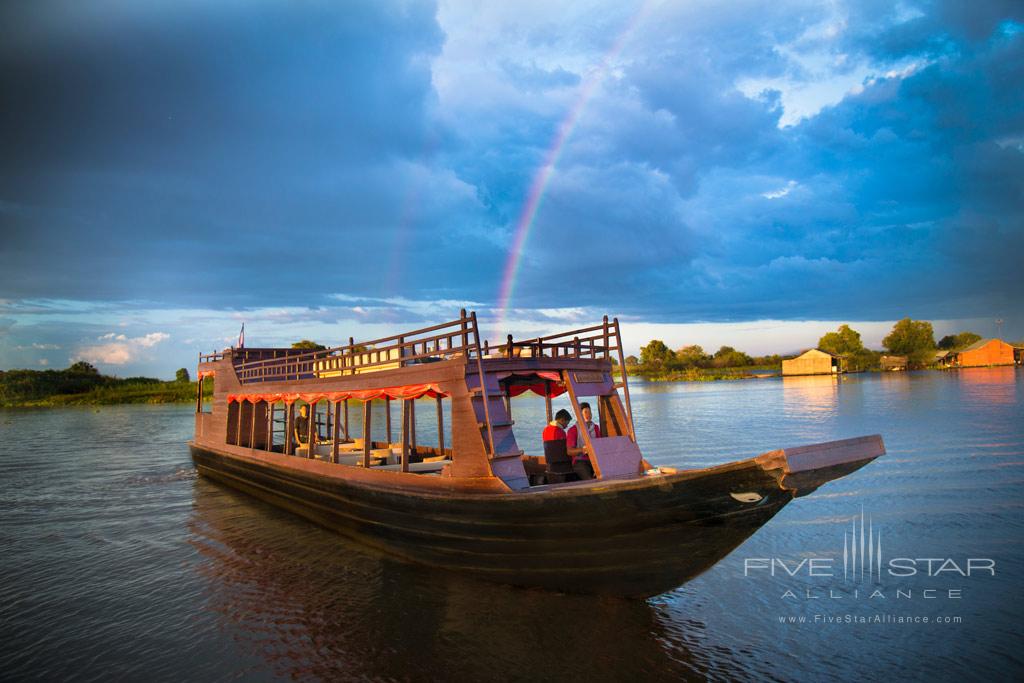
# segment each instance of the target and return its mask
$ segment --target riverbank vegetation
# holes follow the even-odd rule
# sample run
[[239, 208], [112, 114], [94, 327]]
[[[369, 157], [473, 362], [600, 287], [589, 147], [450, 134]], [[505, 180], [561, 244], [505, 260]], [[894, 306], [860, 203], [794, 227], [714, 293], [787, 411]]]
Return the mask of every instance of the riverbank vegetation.
[[[702, 381], [756, 377], [780, 372], [782, 361], [792, 358], [799, 354], [753, 357], [730, 346], [723, 346], [710, 355], [700, 345], [688, 345], [672, 351], [662, 340], [655, 339], [643, 346], [639, 357], [630, 356], [625, 360], [630, 373], [655, 381]], [[889, 334], [882, 340], [883, 350], [872, 350], [864, 346], [859, 332], [844, 324], [834, 331], [825, 333], [818, 341], [816, 348], [843, 359], [843, 366], [847, 372], [881, 371], [881, 357], [886, 354], [907, 356], [909, 367], [919, 369], [934, 366], [936, 351], [960, 351], [983, 338], [970, 330], [945, 336], [936, 344], [932, 323], [905, 318], [897, 322]]]
[[[50, 407], [80, 405], [149, 404], [191, 402], [196, 399], [197, 385], [191, 381], [187, 370], [183, 368], [177, 371], [175, 380], [167, 381], [146, 377], [118, 378], [101, 374], [90, 363], [78, 362], [63, 370], [18, 370], [0, 371], [0, 407]], [[213, 390], [208, 386], [204, 392], [207, 396]]]

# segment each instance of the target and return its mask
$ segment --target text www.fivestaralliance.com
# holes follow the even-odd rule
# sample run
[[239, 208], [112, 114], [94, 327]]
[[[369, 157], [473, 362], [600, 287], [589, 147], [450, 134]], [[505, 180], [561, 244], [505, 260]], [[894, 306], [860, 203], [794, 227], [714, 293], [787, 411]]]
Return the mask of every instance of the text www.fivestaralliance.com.
[[802, 615], [778, 616], [779, 623], [786, 624], [832, 625], [847, 624], [962, 624], [962, 616], [937, 616], [939, 617], [884, 614], [862, 615], [847, 614], [843, 615], [823, 615], [817, 614], [812, 616]]

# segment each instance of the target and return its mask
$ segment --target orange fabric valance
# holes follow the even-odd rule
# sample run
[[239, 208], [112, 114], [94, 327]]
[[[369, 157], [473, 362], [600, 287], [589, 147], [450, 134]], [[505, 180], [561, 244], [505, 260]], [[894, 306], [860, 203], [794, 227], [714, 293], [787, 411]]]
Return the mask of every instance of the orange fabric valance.
[[208, 370], [204, 371], [200, 370], [198, 373], [198, 380], [202, 380], [206, 377], [211, 377], [215, 375], [215, 370]]
[[409, 399], [418, 399], [424, 397], [448, 397], [448, 393], [444, 392], [435, 384], [418, 384], [375, 389], [322, 392], [264, 393], [228, 394], [228, 402], [240, 402], [247, 401], [253, 403], [265, 401], [269, 403], [283, 402], [289, 404], [300, 401], [312, 404], [322, 400], [335, 401], [350, 399], [362, 401], [390, 398], [402, 400]]

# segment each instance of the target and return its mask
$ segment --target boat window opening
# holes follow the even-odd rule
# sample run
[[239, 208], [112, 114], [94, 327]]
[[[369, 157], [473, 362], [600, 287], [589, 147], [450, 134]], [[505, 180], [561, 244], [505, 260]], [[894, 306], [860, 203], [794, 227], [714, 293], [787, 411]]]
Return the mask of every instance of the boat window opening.
[[238, 445], [239, 409], [239, 403], [235, 401], [228, 402], [226, 429], [226, 440], [228, 444], [234, 445]]
[[206, 375], [200, 374], [197, 381], [197, 389], [196, 412], [209, 414], [212, 413], [212, 409], [214, 385], [215, 379], [213, 375]]

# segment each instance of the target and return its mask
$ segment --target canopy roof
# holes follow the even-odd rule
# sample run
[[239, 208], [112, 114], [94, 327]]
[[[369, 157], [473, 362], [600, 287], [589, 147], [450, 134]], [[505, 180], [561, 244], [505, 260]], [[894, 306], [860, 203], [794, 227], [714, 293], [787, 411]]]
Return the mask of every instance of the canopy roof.
[[435, 384], [418, 384], [374, 389], [335, 391], [288, 392], [280, 393], [236, 393], [228, 394], [228, 402], [241, 402], [246, 401], [254, 403], [265, 401], [269, 403], [283, 402], [289, 404], [299, 401], [315, 403], [321, 400], [338, 401], [349, 399], [364, 401], [388, 398], [393, 399], [417, 399], [425, 396], [433, 398], [438, 396], [445, 397], [450, 394], [443, 391]]

